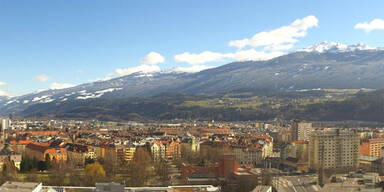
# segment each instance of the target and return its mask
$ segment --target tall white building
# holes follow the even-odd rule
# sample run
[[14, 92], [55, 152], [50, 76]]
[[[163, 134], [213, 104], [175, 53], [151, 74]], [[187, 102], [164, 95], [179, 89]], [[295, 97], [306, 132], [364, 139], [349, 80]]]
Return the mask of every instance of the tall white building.
[[8, 118], [3, 118], [1, 121], [1, 128], [2, 130], [6, 130], [9, 129], [9, 128], [11, 124], [11, 120]]
[[293, 120], [291, 124], [291, 129], [292, 141], [301, 140], [309, 140], [310, 133], [312, 130], [312, 123], [308, 122], [304, 122], [296, 120]]
[[6, 130], [8, 130], [9, 129], [11, 124], [11, 120], [8, 118], [4, 118], [2, 119], [1, 120], [1, 141], [5, 141], [3, 140], [7, 138]]
[[314, 170], [319, 170], [322, 166], [324, 170], [325, 169], [352, 168], [358, 167], [359, 153], [359, 139], [356, 133], [350, 131], [346, 131], [336, 130], [331, 130], [315, 131], [311, 133], [309, 143], [309, 167]]

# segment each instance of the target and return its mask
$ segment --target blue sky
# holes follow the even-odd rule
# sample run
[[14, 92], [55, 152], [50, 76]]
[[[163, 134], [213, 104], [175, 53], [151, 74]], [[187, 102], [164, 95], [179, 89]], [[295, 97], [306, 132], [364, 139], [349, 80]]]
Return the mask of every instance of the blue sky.
[[[230, 1], [220, 0], [98, 0], [0, 0], [0, 94], [19, 95], [44, 89], [65, 87], [102, 79], [112, 78], [139, 70], [154, 71], [174, 68], [181, 71], [195, 71], [239, 60], [254, 59], [264, 59], [295, 50], [324, 41], [333, 41], [348, 44], [363, 43], [373, 46], [384, 46], [383, 13], [384, 1], [354, 1], [348, 0], [328, 1], [286, 0], [274, 1], [234, 0]], [[277, 40], [270, 32], [278, 29], [284, 33], [296, 29], [291, 36], [287, 35], [288, 40], [268, 44], [268, 37]], [[304, 26], [299, 29], [292, 23], [296, 20]], [[245, 40], [239, 46], [239, 40]], [[357, 23], [361, 23], [360, 27], [356, 28]], [[252, 39], [255, 34], [260, 34]], [[281, 45], [285, 47], [275, 48]]]

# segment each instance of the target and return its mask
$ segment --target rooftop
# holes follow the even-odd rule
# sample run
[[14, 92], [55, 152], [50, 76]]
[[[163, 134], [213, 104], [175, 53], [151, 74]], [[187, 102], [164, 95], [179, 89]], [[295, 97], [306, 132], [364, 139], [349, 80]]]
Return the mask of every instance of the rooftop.
[[272, 187], [271, 186], [259, 185], [260, 186], [256, 186], [255, 189], [252, 190], [252, 192], [265, 192], [272, 191]]
[[1, 186], [0, 187], [0, 192], [31, 192], [40, 187], [40, 189], [42, 185], [41, 183], [25, 182], [17, 182], [7, 181]]

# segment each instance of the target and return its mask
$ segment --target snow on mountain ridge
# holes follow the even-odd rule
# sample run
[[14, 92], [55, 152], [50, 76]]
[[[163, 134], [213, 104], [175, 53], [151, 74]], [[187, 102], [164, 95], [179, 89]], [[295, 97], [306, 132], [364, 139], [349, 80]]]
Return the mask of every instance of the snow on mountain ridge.
[[300, 50], [298, 51], [311, 52], [317, 52], [321, 53], [328, 52], [346, 52], [362, 50], [384, 50], [383, 48], [378, 47], [374, 47], [366, 45], [367, 44], [360, 43], [353, 45], [346, 45], [341, 43], [324, 41], [318, 44], [310, 46]]

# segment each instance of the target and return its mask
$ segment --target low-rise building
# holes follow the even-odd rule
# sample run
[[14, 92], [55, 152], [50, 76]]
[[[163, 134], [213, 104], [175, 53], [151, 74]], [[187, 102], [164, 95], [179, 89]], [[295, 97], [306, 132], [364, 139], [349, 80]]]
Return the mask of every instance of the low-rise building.
[[67, 143], [65, 146], [66, 151], [67, 149], [67, 154], [68, 162], [77, 167], [82, 167], [85, 165], [86, 155], [88, 152], [88, 147], [83, 145], [75, 144], [71, 143]]
[[327, 182], [320, 191], [323, 192], [327, 192], [332, 191], [336, 192], [341, 191], [339, 192], [351, 191], [355, 192], [362, 191], [379, 192], [382, 191], [382, 188], [378, 186], [380, 182], [380, 179], [379, 174], [375, 173], [360, 173], [352, 172], [348, 174], [337, 174], [332, 176], [330, 182]]
[[156, 141], [152, 143], [150, 143], [150, 147], [151, 153], [153, 160], [158, 161], [156, 160], [165, 159], [165, 147], [161, 141]]
[[261, 165], [263, 160], [262, 153], [262, 149], [263, 148], [254, 146], [255, 147], [236, 146], [232, 146], [232, 151], [240, 165], [252, 165], [254, 166]]
[[0, 154], [0, 170], [3, 170], [4, 165], [8, 164], [7, 163], [7, 161], [13, 164], [13, 166], [20, 170], [20, 167], [22, 158], [21, 154], [11, 151], [1, 151]]
[[180, 143], [176, 141], [172, 140], [159, 140], [149, 143], [151, 153], [153, 160], [158, 161], [156, 160], [166, 159], [170, 160], [171, 159], [180, 158], [181, 154], [181, 150]]
[[263, 185], [259, 185], [255, 187], [256, 188], [251, 191], [252, 192], [272, 192], [272, 186]]
[[361, 155], [371, 156], [380, 157], [380, 151], [382, 150], [380, 149], [384, 147], [384, 138], [372, 138], [374, 139], [370, 139], [366, 142], [363, 142], [359, 147], [359, 151]]
[[36, 143], [31, 143], [26, 146], [25, 154], [30, 157], [34, 157], [39, 160], [42, 161], [44, 161], [48, 156], [51, 161], [61, 161], [66, 162], [67, 160], [67, 150], [64, 148], [59, 147], [59, 148], [50, 147], [50, 146], [43, 145]]
[[128, 163], [133, 160], [135, 154], [136, 148], [136, 147], [132, 145], [128, 145], [126, 146], [122, 146], [108, 147], [104, 148], [106, 149], [105, 159], [109, 159], [108, 160], [118, 164], [119, 165], [123, 165]]
[[0, 186], [0, 192], [40, 192], [42, 189], [42, 183], [23, 182], [6, 181], [3, 185]]

